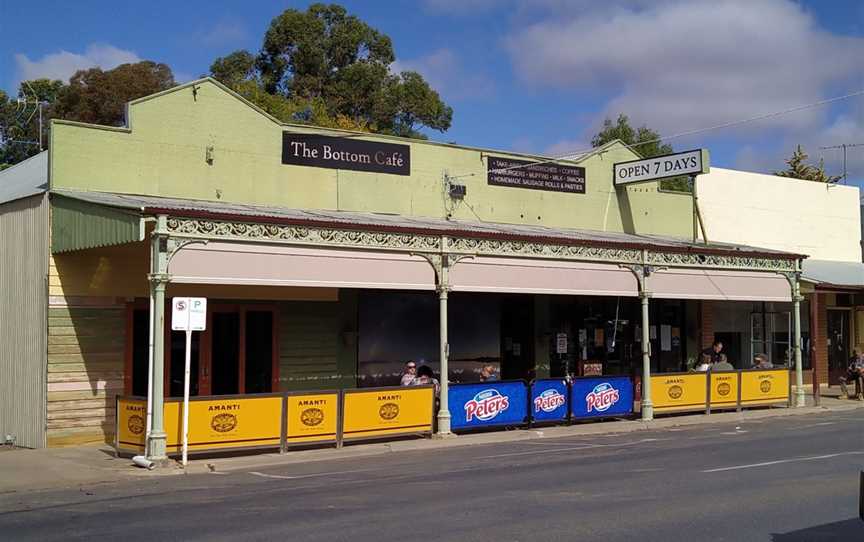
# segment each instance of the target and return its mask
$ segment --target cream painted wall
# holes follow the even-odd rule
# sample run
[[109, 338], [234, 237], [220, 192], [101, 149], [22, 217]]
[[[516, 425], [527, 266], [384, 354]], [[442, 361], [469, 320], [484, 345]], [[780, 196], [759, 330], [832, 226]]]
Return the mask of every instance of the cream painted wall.
[[814, 259], [842, 261], [861, 261], [861, 223], [859, 203], [859, 189], [855, 187], [814, 182], [712, 167], [709, 174], [699, 176], [697, 190], [700, 208], [705, 223], [708, 239], [713, 242], [729, 242], [805, 254]]
[[[129, 103], [129, 128], [110, 128], [54, 120], [51, 132], [51, 188], [116, 192], [306, 209], [382, 212], [413, 216], [460, 219], [686, 237], [690, 234], [690, 199], [687, 195], [659, 192], [655, 182], [617, 190], [612, 185], [613, 162], [632, 160], [636, 155], [616, 142], [577, 163], [586, 168], [586, 194], [576, 194], [487, 185], [486, 160], [490, 154], [519, 158], [537, 158], [433, 142], [281, 124], [212, 80], [202, 80]], [[411, 176], [403, 176], [281, 164], [282, 131], [316, 133], [406, 144], [411, 146]], [[460, 175], [468, 194], [463, 202], [453, 202], [445, 195], [444, 174]], [[212, 165], [205, 160], [207, 147], [212, 147]]]

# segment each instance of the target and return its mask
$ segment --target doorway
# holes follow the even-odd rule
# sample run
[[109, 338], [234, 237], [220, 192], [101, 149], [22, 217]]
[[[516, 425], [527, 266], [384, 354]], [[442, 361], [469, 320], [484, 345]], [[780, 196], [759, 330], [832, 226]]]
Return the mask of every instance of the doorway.
[[[278, 355], [276, 307], [269, 305], [247, 304], [224, 304], [214, 303], [208, 306], [207, 330], [192, 335], [190, 382], [190, 395], [228, 395], [271, 392], [278, 389]], [[170, 337], [166, 349], [167, 395], [180, 398], [183, 394], [183, 383], [185, 344], [185, 331], [168, 331]]]
[[827, 309], [827, 340], [829, 384], [834, 385], [839, 383], [839, 378], [845, 375], [851, 354], [849, 333], [850, 327], [850, 310]]

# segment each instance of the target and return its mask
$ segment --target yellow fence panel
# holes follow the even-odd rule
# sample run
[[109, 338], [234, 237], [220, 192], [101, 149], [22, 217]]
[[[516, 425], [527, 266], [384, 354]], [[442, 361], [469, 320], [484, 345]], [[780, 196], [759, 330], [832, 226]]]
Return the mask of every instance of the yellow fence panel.
[[738, 371], [734, 372], [714, 372], [710, 373], [710, 402], [711, 408], [736, 408], [738, 404]]
[[287, 398], [286, 433], [287, 445], [307, 443], [336, 442], [339, 418], [339, 391], [310, 393], [289, 394]]
[[741, 406], [750, 406], [758, 404], [770, 404], [788, 402], [790, 381], [788, 369], [758, 370], [741, 371]]
[[686, 373], [651, 376], [651, 394], [655, 412], [664, 412], [702, 410], [706, 409], [707, 389], [707, 373], [690, 374]]
[[[236, 448], [267, 447], [280, 447], [283, 395], [252, 396], [219, 397], [191, 400], [189, 406], [189, 451], [197, 451]], [[182, 445], [182, 401], [165, 402], [165, 429], [167, 436], [166, 446], [168, 453], [180, 453]]]
[[430, 386], [380, 388], [365, 390], [345, 390], [343, 394], [342, 409], [343, 422], [342, 439], [347, 440], [399, 434], [413, 434], [432, 431], [432, 421], [434, 398], [434, 388]]
[[146, 398], [117, 397], [116, 418], [117, 427], [115, 439], [115, 447], [118, 451], [139, 452], [144, 452], [146, 432]]

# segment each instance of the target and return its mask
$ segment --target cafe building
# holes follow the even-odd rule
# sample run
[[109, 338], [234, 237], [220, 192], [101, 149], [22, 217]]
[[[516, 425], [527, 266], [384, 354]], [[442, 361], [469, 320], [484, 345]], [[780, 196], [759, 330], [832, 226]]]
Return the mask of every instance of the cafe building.
[[[477, 381], [481, 367], [491, 363], [505, 380], [595, 373], [640, 376], [686, 370], [713, 335], [719, 318], [707, 308], [722, 302], [786, 307], [793, 323], [788, 339], [794, 349], [801, 253], [694, 236], [694, 201], [690, 194], [662, 191], [656, 181], [614, 186], [612, 164], [640, 159], [617, 141], [572, 160], [551, 162], [541, 157], [433, 142], [281, 123], [209, 77], [128, 103], [126, 126], [110, 127], [54, 120], [48, 150], [0, 174], [0, 292], [0, 434], [27, 448], [111, 441], [114, 430], [114, 398], [119, 394], [154, 397], [152, 454], [159, 455], [159, 402], [183, 394], [184, 333], [171, 330], [170, 305], [172, 297], [207, 297], [206, 330], [192, 334], [190, 393], [195, 396], [340, 389], [398, 384], [401, 368], [408, 359], [448, 376], [441, 383]], [[437, 430], [448, 431], [445, 388]], [[646, 388], [642, 411], [652, 411]]]

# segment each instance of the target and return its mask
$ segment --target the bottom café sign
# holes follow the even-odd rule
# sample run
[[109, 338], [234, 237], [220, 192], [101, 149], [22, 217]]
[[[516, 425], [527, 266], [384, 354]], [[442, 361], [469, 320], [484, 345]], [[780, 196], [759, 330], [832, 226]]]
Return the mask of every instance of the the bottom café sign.
[[507, 425], [519, 425], [525, 423], [527, 415], [528, 401], [528, 395], [526, 385], [521, 381], [501, 381], [493, 382], [451, 385], [449, 389], [449, 407], [451, 414], [451, 428], [455, 430], [486, 426]]
[[621, 416], [633, 413], [634, 392], [632, 380], [626, 376], [607, 376], [596, 378], [578, 378], [573, 381], [571, 395], [571, 409], [573, 418], [583, 418]]

